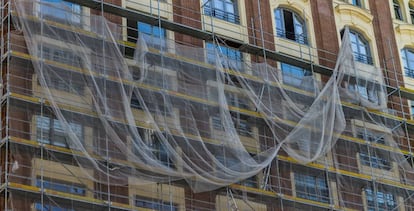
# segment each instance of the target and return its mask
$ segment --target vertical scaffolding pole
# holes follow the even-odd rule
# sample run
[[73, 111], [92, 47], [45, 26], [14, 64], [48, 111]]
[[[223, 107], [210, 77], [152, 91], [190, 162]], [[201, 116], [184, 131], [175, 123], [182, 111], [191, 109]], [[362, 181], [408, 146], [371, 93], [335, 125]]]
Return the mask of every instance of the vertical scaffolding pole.
[[[9, 176], [9, 156], [10, 158], [9, 151], [10, 146], [9, 139], [9, 126], [10, 116], [9, 118], [10, 110], [9, 112], [10, 106], [10, 82], [9, 84], [10, 78], [10, 56], [9, 52], [11, 48], [10, 40], [11, 36], [10, 31], [11, 33], [11, 3], [7, 0], [3, 1], [4, 8], [5, 10], [4, 15], [7, 22], [6, 24], [7, 30], [2, 32], [7, 34], [5, 40], [4, 44], [8, 47], [6, 47], [7, 55], [5, 59], [1, 62], [6, 64], [5, 68], [4, 65], [1, 71], [5, 70], [7, 84], [6, 91], [6, 100], [5, 104], [6, 108], [5, 115], [6, 115], [5, 120], [5, 135], [6, 139], [5, 148], [5, 190], [5, 210], [8, 210], [8, 201], [10, 196], [8, 192]], [[2, 33], [2, 38], [4, 35]], [[1, 23], [4, 25], [4, 22]]]

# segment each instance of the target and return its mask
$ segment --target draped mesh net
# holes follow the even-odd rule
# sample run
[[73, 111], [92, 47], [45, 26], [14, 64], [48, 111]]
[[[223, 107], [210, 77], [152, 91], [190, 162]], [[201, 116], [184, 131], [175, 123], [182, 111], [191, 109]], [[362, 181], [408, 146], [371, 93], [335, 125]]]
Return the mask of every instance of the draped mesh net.
[[[50, 125], [54, 125], [56, 135], [53, 145], [69, 148], [76, 161], [88, 179], [103, 183], [110, 181], [111, 185], [141, 185], [145, 183], [186, 180], [194, 192], [208, 191], [244, 180], [263, 172], [280, 155], [286, 155], [301, 163], [317, 163], [329, 155], [334, 157], [329, 166], [352, 172], [358, 170], [354, 160], [346, 160], [350, 165], [341, 165], [341, 159], [349, 156], [372, 164], [373, 154], [378, 168], [411, 175], [412, 167], [399, 149], [403, 132], [398, 121], [371, 114], [364, 109], [356, 111], [344, 105], [341, 100], [367, 108], [386, 111], [386, 96], [381, 71], [377, 70], [374, 75], [360, 75], [355, 64], [349, 39], [345, 32], [335, 69], [327, 82], [322, 85], [312, 76], [306, 76], [299, 88], [287, 89], [281, 78], [280, 70], [270, 64], [236, 61], [224, 55], [219, 46], [226, 45], [218, 40], [213, 41], [214, 48], [206, 49], [181, 45], [171, 41], [140, 34], [134, 50], [134, 58], [126, 59], [123, 54], [125, 50], [120, 44], [122, 38], [122, 30], [102, 16], [90, 16], [87, 23], [79, 21], [83, 14], [68, 8], [64, 9], [59, 19], [35, 8], [42, 7], [56, 7], [47, 3], [20, 0], [16, 2], [17, 19], [15, 24], [23, 33], [35, 74], [32, 82], [40, 87], [35, 94], [50, 105], [51, 110], [35, 116], [36, 130], [34, 139], [49, 145]], [[356, 134], [367, 134], [363, 121], [354, 121], [361, 118], [386, 132], [373, 135], [369, 142], [357, 144], [341, 140]], [[339, 198], [354, 190], [349, 189], [365, 187], [363, 191], [355, 191], [368, 196], [375, 190], [386, 190], [387, 186], [370, 187], [371, 183], [354, 187], [345, 177], [337, 180], [337, 185], [341, 187]], [[361, 87], [374, 87], [375, 93], [360, 91]], [[272, 190], [271, 185], [267, 186], [265, 180], [260, 186]], [[379, 175], [385, 178], [394, 179], [388, 175]], [[278, 172], [288, 167], [279, 166]], [[353, 134], [341, 133], [353, 130]], [[131, 176], [140, 179], [130, 181]], [[64, 4], [57, 8], [65, 8]]]

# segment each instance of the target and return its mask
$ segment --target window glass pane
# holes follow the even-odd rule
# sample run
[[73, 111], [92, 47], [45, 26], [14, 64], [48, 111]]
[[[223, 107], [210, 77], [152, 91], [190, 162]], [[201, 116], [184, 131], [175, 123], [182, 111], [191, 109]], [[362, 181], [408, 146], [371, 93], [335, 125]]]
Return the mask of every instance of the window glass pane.
[[158, 200], [142, 197], [141, 196], [138, 198], [136, 198], [135, 202], [135, 206], [143, 208], [152, 209], [150, 210], [169, 211], [177, 211], [178, 209], [178, 208], [175, 204]]
[[323, 176], [319, 177], [297, 173], [295, 172], [294, 176], [295, 178], [295, 184], [296, 194], [298, 197], [316, 201], [327, 203], [329, 202], [329, 192], [326, 180]]
[[205, 14], [233, 23], [239, 23], [239, 17], [237, 13], [237, 10], [236, 1], [228, 0], [210, 0], [210, 3], [205, 4], [204, 8], [204, 12]]
[[151, 35], [153, 34], [152, 30], [152, 26], [146, 23], [140, 22], [136, 23], [138, 24], [138, 31], [142, 33], [149, 34], [147, 35]]
[[393, 210], [396, 206], [395, 198], [394, 197], [391, 193], [386, 193], [381, 191], [377, 191], [376, 194], [370, 189], [366, 189], [365, 191], [367, 200], [368, 210], [372, 211], [376, 210], [377, 207], [379, 211], [380, 210]]
[[297, 87], [301, 86], [303, 78], [306, 75], [311, 75], [311, 72], [308, 71], [299, 67], [294, 66], [289, 64], [283, 63], [281, 63], [281, 67], [283, 78], [283, 82], [290, 85], [297, 86]]
[[304, 22], [300, 16], [294, 12], [290, 10], [282, 8], [277, 8], [274, 12], [275, 17], [276, 27], [277, 36], [292, 40], [302, 44], [307, 44], [307, 40], [306, 29]]
[[151, 47], [158, 49], [165, 49], [166, 45], [166, 40], [165, 42], [166, 35], [166, 31], [163, 27], [156, 26], [141, 22], [137, 22], [137, 29], [139, 33], [143, 33], [144, 34], [144, 38]]
[[80, 23], [81, 7], [80, 5], [75, 4], [61, 0], [41, 0], [40, 7], [40, 11], [42, 16], [45, 17], [49, 17], [56, 18], [55, 22], [60, 20], [56, 20], [57, 19], [69, 21], [73, 23]]

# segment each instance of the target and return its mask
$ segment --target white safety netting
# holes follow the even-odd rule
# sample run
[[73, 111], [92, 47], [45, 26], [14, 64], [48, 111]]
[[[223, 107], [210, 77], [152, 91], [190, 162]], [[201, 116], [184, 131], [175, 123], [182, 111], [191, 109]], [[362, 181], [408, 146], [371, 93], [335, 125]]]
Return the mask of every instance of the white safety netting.
[[[303, 163], [313, 162], [331, 150], [346, 126], [340, 92], [364, 106], [373, 107], [353, 89], [347, 88], [358, 75], [354, 70], [355, 66], [348, 33], [344, 33], [343, 41], [337, 64], [329, 80], [320, 91], [313, 78], [307, 77], [306, 87], [312, 87], [308, 91], [285, 89], [278, 69], [267, 64], [241, 63], [225, 57], [219, 49], [209, 50], [181, 45], [171, 42], [141, 35], [135, 49], [134, 59], [125, 59], [120, 44], [122, 30], [101, 16], [87, 16], [71, 9], [61, 5], [19, 0], [15, 2], [19, 18], [17, 25], [22, 29], [38, 81], [43, 91], [43, 97], [49, 102], [55, 117], [37, 117], [36, 124], [41, 125], [56, 118], [61, 129], [68, 136], [61, 144], [70, 148], [78, 163], [92, 179], [102, 182], [109, 177], [112, 184], [127, 184], [130, 177], [138, 177], [137, 183], [152, 181], [158, 182], [185, 179], [195, 192], [205, 191], [235, 183], [258, 174], [273, 161], [282, 148], [291, 157]], [[63, 11], [61, 17], [51, 16], [41, 7], [48, 7]], [[38, 127], [37, 140], [45, 139], [42, 127]], [[378, 81], [369, 85], [382, 87], [382, 81]], [[220, 46], [217, 40], [213, 45]]]

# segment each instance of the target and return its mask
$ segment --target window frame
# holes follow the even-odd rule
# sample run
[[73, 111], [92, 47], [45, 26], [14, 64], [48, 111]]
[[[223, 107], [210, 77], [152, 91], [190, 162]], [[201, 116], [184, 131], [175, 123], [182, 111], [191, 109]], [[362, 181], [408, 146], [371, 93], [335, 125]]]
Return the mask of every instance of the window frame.
[[358, 7], [362, 8], [363, 6], [363, 2], [362, 1], [364, 0], [351, 0], [351, 4]]
[[240, 20], [239, 9], [238, 4], [239, 0], [203, 0], [202, 3], [204, 15], [210, 16], [213, 17], [232, 23], [236, 24], [240, 24]]
[[[378, 208], [380, 210], [389, 210], [389, 208], [396, 208], [398, 204], [397, 197], [392, 194], [393, 193], [388, 193], [380, 191], [377, 190], [376, 193], [369, 188], [366, 188], [364, 191], [365, 196], [367, 205], [367, 211], [374, 211]], [[381, 206], [378, 202], [383, 202], [385, 203], [380, 203], [385, 205], [385, 207]], [[391, 201], [391, 207], [388, 207], [388, 203], [390, 203]], [[381, 199], [378, 199], [379, 196], [381, 196]], [[389, 200], [391, 199], [392, 201]]]
[[371, 103], [378, 105], [380, 105], [381, 104], [380, 93], [381, 90], [378, 90], [378, 85], [377, 85], [373, 82], [372, 82], [365, 80], [361, 80], [357, 83], [348, 84], [348, 90], [352, 92], [357, 93], [363, 98]]
[[[127, 18], [127, 41], [134, 43], [138, 41], [140, 32], [149, 47], [160, 50], [167, 51], [168, 49], [167, 43], [168, 35], [168, 30], [161, 26], [156, 25], [152, 25], [144, 22], [138, 21], [133, 21]], [[133, 56], [135, 49], [133, 48], [125, 48], [125, 54], [130, 57], [134, 57]], [[148, 28], [145, 31], [144, 28]]]
[[[400, 51], [401, 55], [401, 58], [405, 75], [406, 76], [412, 78], [414, 78], [414, 50], [413, 48], [405, 47]], [[409, 58], [409, 55], [413, 56], [412, 57], [412, 59]]]
[[[306, 20], [298, 13], [291, 9], [283, 7], [279, 7], [273, 10], [275, 24], [276, 36], [293, 41], [300, 44], [309, 45], [309, 39], [308, 32], [306, 24]], [[292, 25], [288, 26], [286, 22], [291, 19], [287, 19], [286, 14], [290, 14], [291, 18]], [[288, 31], [287, 27], [290, 27], [290, 31]], [[299, 34], [298, 30], [302, 31]]]
[[[233, 121], [237, 134], [240, 136], [252, 138], [254, 137], [254, 132], [253, 127], [247, 120], [239, 118], [238, 120], [233, 117], [232, 121]], [[225, 129], [220, 117], [218, 116], [211, 116], [211, 125], [212, 129], [219, 131], [224, 131]]]
[[[213, 43], [209, 42], [205, 42], [205, 46], [207, 55], [206, 54], [207, 63], [214, 65], [216, 64], [216, 50], [219, 52], [220, 56], [223, 55], [229, 60], [222, 61], [223, 68], [233, 69], [234, 66], [238, 72], [239, 71], [243, 72], [243, 53], [236, 49], [228, 46], [221, 45], [217, 45]], [[224, 62], [226, 61], [230, 62], [228, 63]]]
[[[328, 182], [325, 176], [321, 173], [322, 177], [314, 175], [314, 174], [305, 173], [293, 172], [294, 185], [295, 191], [295, 195], [296, 197], [306, 199], [323, 203], [330, 203], [330, 192]], [[302, 184], [303, 182], [304, 186], [303, 188], [299, 188]], [[301, 189], [307, 190], [305, 191], [301, 191]], [[319, 185], [323, 185], [325, 187], [323, 187]]]
[[[155, 199], [147, 197], [136, 195], [135, 194], [134, 201], [134, 206], [136, 207], [145, 208], [150, 210], [169, 211], [178, 211], [179, 209], [179, 205], [171, 202], [164, 202], [164, 201], [159, 199]], [[145, 203], [140, 206], [136, 203], [143, 203], [141, 202]]]
[[[280, 72], [281, 70], [283, 84], [284, 84], [296, 87], [302, 88], [302, 84], [303, 80], [306, 76], [312, 76], [312, 72], [303, 68], [298, 67], [287, 63], [280, 62]], [[294, 76], [299, 76], [297, 77]]]
[[[48, 19], [53, 18], [53, 20], [57, 22], [61, 22], [67, 20], [65, 17], [57, 17], [62, 15], [66, 17], [66, 14], [71, 14], [70, 16], [70, 20], [71, 24], [83, 25], [82, 18], [83, 6], [74, 3], [63, 0], [59, 0], [59, 2], [56, 2], [56, 0], [39, 0], [39, 2], [35, 4], [35, 9], [37, 17], [47, 18]], [[52, 10], [49, 12], [42, 12], [42, 8], [48, 8], [48, 10]], [[66, 11], [67, 8], [62, 8], [62, 6], [65, 6], [71, 9], [70, 11]]]
[[[148, 129], [138, 128], [140, 135], [144, 140], [143, 140], [151, 151], [154, 157], [155, 158], [161, 162], [163, 166], [168, 167], [174, 169], [176, 168], [176, 166], [168, 152], [162, 144], [154, 130]], [[135, 148], [135, 147], [132, 146], [132, 152], [139, 157], [141, 156], [136, 154], [138, 153]]]
[[56, 206], [50, 203], [45, 204], [44, 202], [43, 206], [41, 202], [35, 202], [33, 206], [33, 209], [36, 211], [43, 211], [47, 210], [56, 211], [76, 211], [73, 209], [69, 208], [65, 208], [59, 205], [60, 206]]
[[[352, 48], [353, 54], [355, 61], [369, 65], [374, 65], [373, 58], [371, 51], [371, 47], [370, 42], [366, 39], [364, 35], [357, 31], [352, 29], [349, 29], [349, 34]], [[343, 29], [340, 34], [343, 35], [344, 31]]]
[[[46, 189], [72, 194], [82, 196], [86, 196], [86, 192], [87, 190], [86, 186], [80, 184], [76, 184], [60, 180], [48, 178], [46, 177], [40, 178], [40, 176], [38, 176], [36, 180], [35, 185], [36, 187], [41, 188], [41, 184], [43, 183], [43, 188]], [[65, 189], [67, 190], [69, 191], [65, 191]]]
[[[393, 167], [393, 166], [392, 162], [380, 156], [376, 155], [378, 153], [375, 153], [378, 150], [371, 148], [372, 149], [367, 148], [363, 148], [359, 153], [360, 163], [365, 166], [383, 170], [390, 171]], [[376, 154], [374, 156], [373, 153], [374, 153]]]
[[393, 6], [394, 14], [394, 18], [401, 21], [404, 21], [404, 16], [403, 14], [401, 5], [399, 1], [397, 0], [393, 0]]
[[[47, 144], [55, 146], [69, 148], [69, 145], [67, 140], [68, 138], [65, 130], [58, 119], [48, 117], [44, 116], [37, 115], [35, 116], [36, 132], [36, 140], [40, 143]], [[80, 134], [76, 134], [81, 141], [84, 142], [84, 133], [85, 133], [83, 125], [76, 123], [69, 122], [69, 126], [73, 127], [72, 129], [75, 133], [80, 131]], [[59, 136], [61, 138], [55, 138]]]

